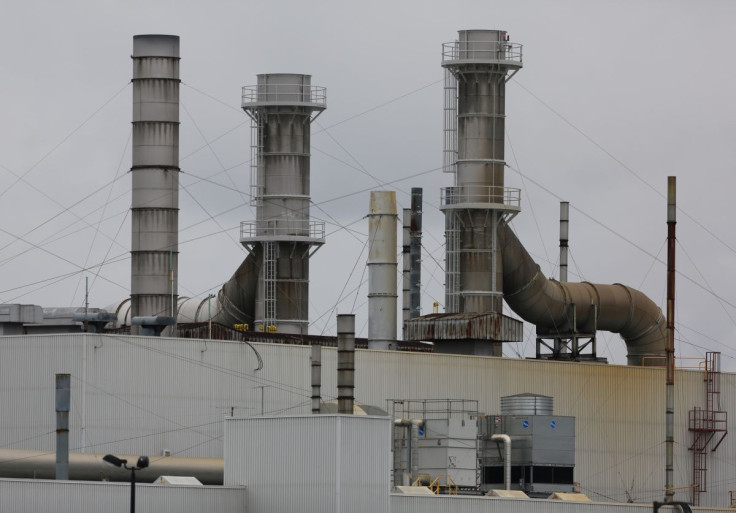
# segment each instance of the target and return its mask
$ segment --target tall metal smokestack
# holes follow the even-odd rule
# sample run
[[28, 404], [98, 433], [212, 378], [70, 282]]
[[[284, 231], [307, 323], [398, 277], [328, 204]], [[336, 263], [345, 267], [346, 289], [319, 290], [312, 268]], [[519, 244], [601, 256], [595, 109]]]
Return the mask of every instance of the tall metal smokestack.
[[353, 414], [354, 410], [354, 384], [355, 362], [355, 314], [337, 314], [337, 321], [338, 367], [337, 365], [338, 410], [338, 414]]
[[[462, 30], [457, 41], [443, 45], [442, 66], [453, 74], [457, 82], [457, 132], [446, 126], [446, 134], [457, 134], [457, 156], [454, 186], [442, 189], [441, 207], [446, 217], [446, 311], [456, 313], [501, 312], [503, 295], [502, 262], [496, 235], [499, 224], [509, 221], [520, 209], [520, 190], [504, 188], [505, 85], [507, 80], [522, 67], [521, 45], [510, 43], [508, 33], [500, 30]], [[501, 344], [494, 344], [493, 354], [501, 356]]]
[[56, 385], [55, 389], [56, 431], [56, 470], [55, 475], [57, 480], [69, 480], [69, 422], [70, 400], [70, 374], [56, 374], [55, 379]]
[[410, 255], [411, 233], [411, 209], [405, 209], [401, 212], [403, 213], [402, 240], [402, 323], [410, 319], [411, 302], [410, 289], [410, 276], [411, 264]]
[[368, 243], [368, 281], [369, 285], [368, 302], [369, 311], [368, 328], [368, 348], [373, 349], [381, 349], [388, 350], [396, 348], [397, 330], [397, 212], [395, 191], [372, 191], [370, 195], [370, 203]]
[[410, 318], [415, 318], [420, 316], [420, 309], [421, 293], [420, 289], [421, 281], [421, 248], [422, 226], [422, 204], [423, 192], [422, 188], [411, 188], [411, 216], [410, 239]]
[[674, 347], [675, 289], [676, 226], [676, 177], [668, 176], [667, 217], [668, 233], [667, 244], [668, 248], [667, 265], [667, 333], [666, 356], [666, 465], [665, 502], [669, 503], [673, 501], [675, 491], [673, 485], [674, 459], [674, 413], [675, 351]]
[[326, 107], [326, 88], [311, 85], [311, 76], [298, 74], [260, 74], [257, 85], [243, 87], [242, 107], [252, 120], [252, 135], [251, 193], [256, 207], [256, 220], [243, 222], [241, 226], [241, 241], [248, 251], [257, 256], [259, 273], [255, 309], [255, 329], [305, 335], [308, 331], [309, 279], [309, 258], [325, 242], [324, 223], [310, 220], [310, 124]]
[[[133, 99], [132, 194], [131, 297], [131, 317], [158, 316], [176, 317], [178, 278], [178, 204], [179, 182], [179, 37], [171, 35], [136, 35], [133, 44]], [[173, 336], [176, 328], [172, 326], [163, 331], [164, 336]], [[138, 333], [138, 328], [133, 326], [134, 333]]]
[[560, 202], [560, 237], [559, 246], [560, 250], [559, 277], [560, 282], [568, 282], [568, 249], [569, 237], [569, 202]]

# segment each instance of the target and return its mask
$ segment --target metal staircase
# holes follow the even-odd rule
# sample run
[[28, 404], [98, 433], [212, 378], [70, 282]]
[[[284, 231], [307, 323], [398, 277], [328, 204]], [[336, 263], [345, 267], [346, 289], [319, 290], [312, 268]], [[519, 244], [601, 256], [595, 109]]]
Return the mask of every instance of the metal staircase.
[[706, 393], [705, 408], [694, 407], [689, 413], [689, 430], [692, 434], [693, 440], [689, 448], [693, 453], [692, 505], [699, 506], [701, 493], [707, 492], [707, 451], [715, 452], [727, 434], [727, 412], [721, 410], [720, 395], [720, 352], [706, 352], [704, 379], [706, 387]]

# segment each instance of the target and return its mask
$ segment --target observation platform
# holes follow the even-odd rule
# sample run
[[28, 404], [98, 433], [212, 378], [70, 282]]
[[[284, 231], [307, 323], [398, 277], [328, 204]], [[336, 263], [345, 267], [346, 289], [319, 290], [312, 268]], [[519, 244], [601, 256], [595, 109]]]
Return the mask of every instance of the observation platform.
[[240, 229], [240, 243], [247, 244], [262, 242], [299, 242], [314, 245], [321, 245], [325, 243], [325, 223], [321, 221], [301, 221], [277, 219], [262, 221], [242, 221]]
[[462, 40], [442, 44], [442, 66], [449, 68], [462, 67], [470, 65], [491, 65], [517, 70], [523, 67], [522, 51], [523, 45], [506, 41], [491, 41]]
[[295, 83], [291, 84], [282, 84], [267, 83], [263, 84], [251, 85], [242, 87], [242, 99], [241, 108], [246, 109], [256, 109], [262, 107], [274, 107], [283, 106], [308, 108], [314, 111], [321, 111], [326, 109], [326, 88], [321, 86], [314, 86]]
[[521, 190], [517, 188], [507, 188], [496, 186], [460, 186], [456, 187], [447, 187], [441, 188], [441, 193], [440, 210], [467, 209], [494, 210], [507, 211], [517, 213], [521, 211]]

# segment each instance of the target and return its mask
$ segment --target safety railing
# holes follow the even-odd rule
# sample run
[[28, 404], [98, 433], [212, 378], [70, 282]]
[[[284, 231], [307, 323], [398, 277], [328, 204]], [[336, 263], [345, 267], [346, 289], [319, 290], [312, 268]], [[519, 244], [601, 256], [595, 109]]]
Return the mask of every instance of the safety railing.
[[257, 221], [241, 221], [240, 234], [241, 239], [251, 239], [261, 237], [270, 237], [275, 239], [297, 237], [313, 239], [325, 239], [325, 224], [323, 221], [301, 220], [291, 220], [275, 219], [277, 220]]
[[289, 104], [297, 103], [304, 104], [311, 104], [317, 107], [326, 107], [326, 88], [321, 86], [317, 86], [298, 84], [260, 84], [245, 86], [242, 89], [242, 106], [246, 107], [250, 104], [256, 103]]
[[518, 209], [520, 208], [521, 196], [521, 190], [517, 188], [507, 188], [499, 186], [461, 186], [459, 187], [446, 187], [441, 189], [441, 206], [456, 206], [470, 203], [483, 204], [500, 204]]
[[696, 407], [695, 409], [689, 411], [689, 431], [697, 431], [718, 432], [727, 431], [727, 426], [728, 424], [726, 411], [710, 411]]
[[490, 61], [508, 61], [520, 64], [522, 63], [522, 45], [518, 43], [513, 43], [506, 41], [455, 41], [442, 44], [442, 59], [443, 63], [449, 61], [475, 60]]

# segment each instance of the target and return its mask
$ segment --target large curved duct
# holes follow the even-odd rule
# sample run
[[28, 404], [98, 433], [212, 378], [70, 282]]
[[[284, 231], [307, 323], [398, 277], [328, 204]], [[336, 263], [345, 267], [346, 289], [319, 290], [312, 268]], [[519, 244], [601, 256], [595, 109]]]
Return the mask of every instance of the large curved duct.
[[[203, 297], [193, 298], [180, 296], [178, 300], [177, 317], [177, 323], [185, 323], [206, 322], [210, 320], [210, 314], [213, 322], [231, 327], [235, 324], [248, 324], [252, 326], [255, 310], [256, 287], [258, 279], [258, 256], [256, 251], [249, 254], [244, 260], [232, 276], [223, 286], [214, 298]], [[106, 307], [107, 311], [116, 313], [118, 319], [115, 327], [130, 326], [130, 299], [128, 298], [120, 302]]]
[[[666, 321], [660, 308], [642, 292], [621, 284], [603, 285], [586, 282], [576, 283], [561, 283], [546, 278], [508, 225], [500, 224], [498, 234], [502, 255], [504, 298], [511, 309], [526, 321], [546, 329], [564, 333], [572, 330], [573, 312], [578, 329], [582, 326], [621, 334], [627, 346], [628, 365], [642, 365], [644, 356], [664, 356], [666, 344]], [[662, 360], [654, 359], [649, 364], [662, 365]]]

